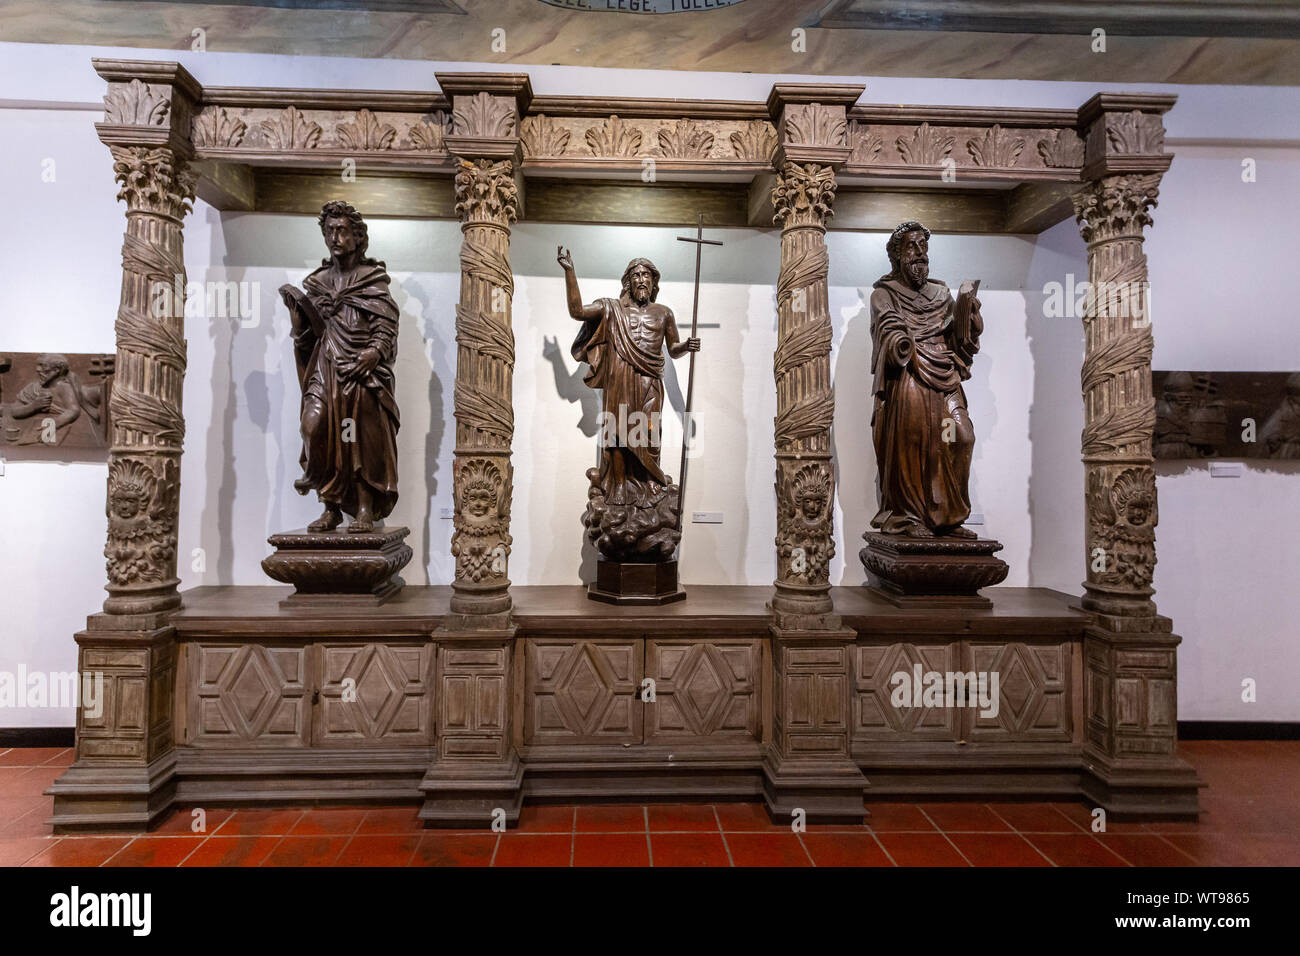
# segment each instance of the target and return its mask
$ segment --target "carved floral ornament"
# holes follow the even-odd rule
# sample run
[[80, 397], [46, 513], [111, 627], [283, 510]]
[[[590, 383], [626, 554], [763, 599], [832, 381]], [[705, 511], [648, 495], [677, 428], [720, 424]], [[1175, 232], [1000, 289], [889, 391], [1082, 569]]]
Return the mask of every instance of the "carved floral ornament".
[[[444, 152], [445, 147], [446, 112], [439, 110], [418, 116], [401, 129], [368, 109], [362, 108], [337, 120], [325, 119], [325, 126], [294, 105], [259, 120], [254, 115], [241, 115], [219, 106], [205, 106], [194, 118], [190, 132], [194, 146], [201, 149], [233, 149], [245, 145], [283, 151], [307, 151], [321, 149], [338, 149], [360, 152], [407, 150], [422, 152]], [[249, 121], [258, 124], [253, 143], [246, 142]]]
[[820, 225], [834, 213], [831, 207], [836, 188], [835, 173], [832, 167], [812, 163], [801, 165], [788, 160], [784, 165], [772, 193], [774, 220], [778, 225], [785, 225], [787, 220], [794, 219], [793, 224], [805, 224], [804, 221]]
[[785, 141], [792, 144], [826, 146], [842, 146], [846, 144], [847, 122], [843, 108], [812, 103], [786, 106], [784, 113], [784, 123]]
[[511, 494], [510, 467], [506, 461], [504, 474], [498, 463], [489, 458], [470, 458], [457, 462], [455, 479], [457, 504], [451, 551], [457, 562], [457, 578], [477, 582], [504, 575], [512, 540], [508, 532]]
[[1074, 130], [1066, 129], [1053, 130], [1037, 142], [1037, 151], [1045, 166], [1054, 168], [1083, 166], [1084, 160], [1084, 145], [1082, 140]]
[[336, 129], [339, 145], [345, 148], [361, 151], [391, 149], [396, 138], [396, 128], [389, 124], [380, 122], [369, 109], [360, 109], [357, 114], [355, 122], [340, 123]]
[[1110, 152], [1118, 154], [1160, 154], [1164, 152], [1164, 126], [1160, 116], [1135, 109], [1125, 113], [1113, 114], [1106, 116], [1106, 139]]
[[179, 488], [176, 460], [170, 457], [155, 460], [140, 458], [115, 458], [109, 466], [106, 508], [109, 524], [105, 553], [109, 583], [119, 586], [144, 585], [165, 581], [173, 573], [175, 556], [175, 519]]
[[835, 553], [829, 507], [832, 485], [829, 469], [824, 462], [812, 462], [799, 467], [788, 478], [778, 466], [776, 488], [778, 504], [778, 532], [775, 540], [780, 568], [788, 569], [784, 577], [806, 585], [827, 582], [830, 562]]
[[247, 124], [240, 117], [231, 115], [222, 107], [209, 107], [200, 111], [193, 122], [191, 135], [194, 146], [202, 148], [236, 148], [243, 142], [247, 129]]
[[133, 79], [127, 84], [112, 84], [105, 98], [105, 122], [110, 124], [148, 126], [165, 126], [170, 112], [170, 102], [166, 92], [157, 92], [139, 79]]
[[169, 148], [127, 147], [114, 146], [110, 148], [114, 162], [113, 166], [114, 176], [121, 187], [116, 198], [126, 201], [129, 209], [141, 209], [180, 218], [190, 211], [190, 204], [193, 200], [196, 176], [191, 168], [183, 162], [177, 162]]
[[456, 203], [455, 210], [465, 221], [485, 221], [506, 224], [516, 221], [518, 208], [518, 191], [513, 176], [513, 163], [508, 160], [496, 162], [482, 158], [474, 162], [461, 159], [455, 177]]
[[1151, 584], [1156, 561], [1154, 530], [1158, 520], [1154, 471], [1148, 466], [1125, 468], [1115, 475], [1113, 469], [1105, 469], [1089, 479], [1093, 490], [1089, 508], [1090, 538], [1088, 545], [1095, 558], [1104, 560], [1104, 570], [1098, 570], [1090, 562], [1089, 579], [1112, 587], [1147, 589]]
[[[776, 146], [775, 128], [765, 120], [739, 121], [703, 121], [688, 117], [655, 121], [628, 121], [614, 113], [583, 130], [580, 124], [567, 124], [562, 118], [536, 113], [523, 119], [521, 137], [524, 154], [528, 159], [571, 157], [610, 159], [645, 157], [675, 160], [729, 160], [748, 163], [770, 163]], [[581, 142], [586, 146], [573, 149], [575, 132], [581, 132]]]
[[452, 117], [452, 128], [455, 135], [490, 138], [506, 138], [515, 135], [516, 121], [514, 106], [511, 99], [486, 92], [480, 92], [470, 96], [456, 96]]
[[981, 137], [968, 140], [967, 150], [976, 165], [984, 167], [998, 167], [1007, 168], [1016, 166], [1025, 144], [1024, 139], [1008, 133], [999, 125], [995, 124]]
[[1141, 238], [1143, 228], [1152, 224], [1150, 209], [1157, 205], [1161, 174], [1142, 174], [1138, 175], [1110, 175], [1088, 185], [1073, 196], [1073, 203], [1081, 234], [1086, 243], [1119, 237]]

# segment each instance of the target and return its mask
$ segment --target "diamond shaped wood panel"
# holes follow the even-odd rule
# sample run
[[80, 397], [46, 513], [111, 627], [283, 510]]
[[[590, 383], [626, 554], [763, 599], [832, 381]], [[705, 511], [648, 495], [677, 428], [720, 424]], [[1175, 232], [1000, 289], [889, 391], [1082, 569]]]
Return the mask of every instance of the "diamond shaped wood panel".
[[647, 639], [645, 675], [655, 680], [656, 701], [646, 705], [645, 736], [648, 743], [708, 738], [712, 740], [757, 740], [760, 735], [761, 709], [759, 692], [762, 642], [751, 640]]
[[361, 745], [379, 742], [396, 745], [428, 745], [432, 742], [431, 645], [391, 644], [342, 644], [326, 643], [318, 646], [320, 701], [316, 711], [316, 741], [321, 744], [338, 746]]
[[987, 643], [970, 641], [966, 657], [969, 669], [979, 673], [997, 673], [999, 685], [997, 715], [982, 717], [979, 708], [971, 708], [967, 714], [970, 740], [1044, 741], [1062, 742], [1071, 740], [1073, 729], [1071, 705], [1071, 665], [1072, 643]]
[[567, 638], [534, 638], [526, 641], [524, 743], [532, 745], [612, 744], [641, 743], [644, 705], [636, 697], [642, 678], [642, 640], [583, 640]]
[[951, 741], [960, 739], [960, 714], [952, 708], [922, 706], [914, 696], [914, 706], [894, 706], [895, 690], [900, 684], [894, 675], [903, 673], [912, 681], [916, 665], [920, 664], [922, 674], [932, 671], [945, 672], [955, 670], [960, 659], [960, 642], [934, 644], [900, 643], [887, 644], [858, 644], [852, 657], [854, 688], [854, 738], [860, 740], [936, 740]]
[[198, 643], [189, 645], [190, 719], [189, 743], [198, 746], [230, 746], [305, 747], [310, 742], [309, 697], [306, 690], [307, 648]]

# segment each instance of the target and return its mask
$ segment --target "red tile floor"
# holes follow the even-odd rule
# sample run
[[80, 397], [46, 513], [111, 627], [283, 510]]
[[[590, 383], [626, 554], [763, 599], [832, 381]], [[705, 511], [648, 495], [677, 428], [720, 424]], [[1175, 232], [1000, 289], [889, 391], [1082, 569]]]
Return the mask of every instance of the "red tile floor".
[[1300, 741], [1191, 741], [1180, 747], [1209, 785], [1202, 802], [1206, 812], [1199, 823], [1109, 823], [1106, 833], [1091, 833], [1089, 809], [1080, 803], [869, 803], [871, 817], [864, 826], [809, 826], [806, 833], [792, 834], [788, 825], [773, 825], [758, 802], [676, 805], [525, 806], [518, 828], [506, 833], [423, 830], [414, 807], [306, 807], [206, 812], [206, 833], [192, 833], [193, 810], [181, 808], [149, 835], [91, 835], [55, 838], [47, 824], [53, 800], [41, 793], [72, 760], [71, 751], [56, 749], [0, 749], [0, 866], [354, 866], [528, 866], [532, 865], [725, 866], [1083, 866], [1300, 865]]

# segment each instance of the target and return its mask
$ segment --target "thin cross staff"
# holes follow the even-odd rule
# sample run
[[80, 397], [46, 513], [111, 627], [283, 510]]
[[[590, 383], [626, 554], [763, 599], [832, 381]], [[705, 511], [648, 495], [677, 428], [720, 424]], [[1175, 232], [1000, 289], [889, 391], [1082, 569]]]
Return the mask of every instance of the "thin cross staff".
[[[692, 351], [689, 358], [688, 385], [683, 424], [683, 435], [679, 484], [679, 499], [677, 513], [676, 530], [680, 533], [683, 523], [682, 519], [684, 506], [687, 475], [687, 450], [692, 418], [696, 352]], [[693, 237], [677, 236], [677, 240], [696, 244], [696, 253], [693, 308], [692, 313], [691, 338], [698, 338], [698, 318], [702, 249], [705, 244], [720, 246], [724, 245], [722, 241], [703, 239], [702, 212], [697, 218], [697, 235]]]

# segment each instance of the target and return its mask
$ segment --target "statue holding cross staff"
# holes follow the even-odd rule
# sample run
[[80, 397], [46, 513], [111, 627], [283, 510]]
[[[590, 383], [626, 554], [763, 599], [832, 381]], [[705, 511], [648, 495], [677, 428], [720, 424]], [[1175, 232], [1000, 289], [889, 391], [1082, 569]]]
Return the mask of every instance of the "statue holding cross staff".
[[664, 353], [675, 359], [700, 351], [693, 322], [692, 335], [683, 342], [672, 310], [657, 302], [660, 272], [647, 258], [632, 259], [623, 273], [621, 295], [584, 305], [569, 251], [561, 247], [556, 255], [565, 275], [569, 315], [583, 324], [572, 346], [572, 356], [591, 367], [583, 381], [602, 392], [599, 466], [588, 471], [588, 505], [582, 521], [598, 552], [597, 582], [589, 588], [589, 597], [614, 603], [663, 603], [685, 597], [677, 585], [675, 553], [681, 534], [681, 490], [661, 467], [661, 422], [664, 394]]

